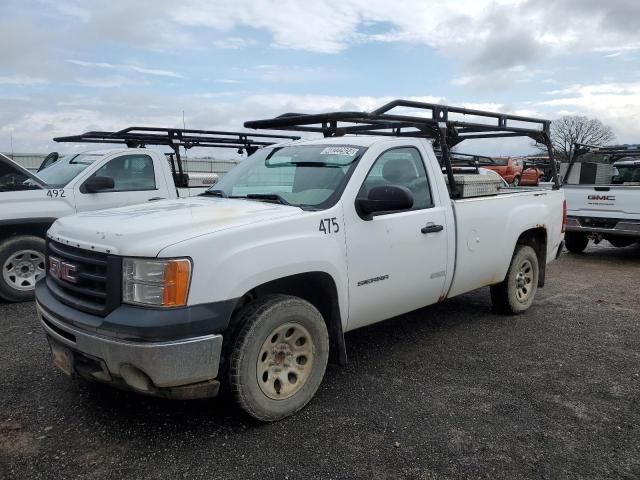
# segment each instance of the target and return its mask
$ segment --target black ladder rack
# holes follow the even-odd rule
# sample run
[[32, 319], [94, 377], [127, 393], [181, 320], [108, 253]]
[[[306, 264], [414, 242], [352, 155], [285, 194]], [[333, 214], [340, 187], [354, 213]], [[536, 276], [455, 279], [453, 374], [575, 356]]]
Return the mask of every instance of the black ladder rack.
[[[394, 100], [371, 112], [357, 112], [349, 111], [314, 114], [289, 113], [270, 119], [250, 121], [244, 123], [245, 128], [298, 131], [321, 133], [326, 137], [337, 137], [349, 134], [403, 137], [417, 137], [434, 139], [434, 148], [441, 150], [443, 165], [446, 169], [452, 196], [457, 199], [459, 195], [452, 170], [450, 149], [464, 140], [515, 137], [528, 137], [547, 147], [549, 157], [553, 160], [554, 154], [550, 136], [550, 121], [541, 119], [472, 109], [406, 100]], [[394, 114], [389, 112], [398, 108], [416, 111], [414, 115]], [[553, 167], [554, 189], [560, 188], [555, 161]], [[457, 118], [460, 116], [474, 117], [473, 121]], [[417, 115], [426, 113], [426, 117]]]
[[635, 156], [640, 157], [640, 144], [624, 145], [600, 146], [589, 145], [587, 144], [575, 143], [570, 153], [569, 160], [569, 164], [563, 178], [563, 183], [566, 183], [566, 181], [569, 177], [574, 165], [578, 159], [580, 157], [588, 153], [597, 153], [609, 156], [608, 161], [610, 165], [621, 158], [628, 156], [635, 157]]
[[[185, 177], [180, 154], [180, 147], [187, 149], [195, 147], [208, 148], [228, 148], [237, 149], [239, 154], [245, 151], [250, 155], [260, 148], [289, 140], [298, 140], [300, 136], [262, 134], [238, 132], [172, 128], [138, 127], [133, 126], [117, 131], [91, 131], [76, 135], [53, 138], [57, 142], [111, 144], [123, 144], [130, 148], [141, 148], [151, 145], [168, 146], [174, 153], [169, 158], [176, 185], [180, 187], [186, 186], [187, 182]], [[176, 162], [178, 169], [176, 173]]]

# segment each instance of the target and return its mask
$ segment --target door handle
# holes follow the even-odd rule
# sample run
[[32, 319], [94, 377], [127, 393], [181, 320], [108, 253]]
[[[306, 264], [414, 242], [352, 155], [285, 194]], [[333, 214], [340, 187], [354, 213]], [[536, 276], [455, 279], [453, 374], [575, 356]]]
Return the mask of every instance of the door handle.
[[148, 199], [148, 201], [156, 201], [166, 199], [165, 197], [155, 197]]
[[444, 229], [443, 225], [437, 225], [433, 223], [428, 223], [426, 226], [421, 229], [421, 233], [425, 234], [429, 233], [433, 233], [442, 231]]

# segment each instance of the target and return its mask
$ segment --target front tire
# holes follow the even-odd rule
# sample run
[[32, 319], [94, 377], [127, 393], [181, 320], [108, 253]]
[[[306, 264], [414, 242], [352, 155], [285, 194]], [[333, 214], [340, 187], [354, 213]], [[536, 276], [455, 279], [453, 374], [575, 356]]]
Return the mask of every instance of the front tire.
[[34, 296], [35, 283], [45, 275], [45, 240], [39, 237], [28, 235], [21, 235], [8, 238], [0, 244], [0, 267], [2, 271], [0, 278], [0, 297], [11, 302], [23, 302], [33, 300]]
[[517, 245], [504, 281], [490, 287], [492, 303], [495, 310], [500, 313], [507, 314], [519, 314], [527, 310], [533, 303], [537, 289], [539, 274], [539, 266], [537, 254], [532, 247], [525, 245]]
[[229, 378], [232, 394], [241, 408], [256, 420], [267, 422], [278, 421], [297, 412], [306, 406], [315, 394], [323, 378], [329, 356], [329, 340], [326, 325], [322, 316], [312, 304], [297, 297], [282, 295], [272, 295], [258, 299], [244, 307], [239, 314], [242, 327], [235, 340], [229, 367]]
[[518, 187], [520, 184], [520, 178], [521, 177], [517, 176], [513, 179], [511, 186], [512, 184], [512, 187]]
[[565, 245], [568, 251], [578, 254], [583, 252], [586, 248], [589, 242], [589, 238], [586, 234], [577, 232], [565, 232]]

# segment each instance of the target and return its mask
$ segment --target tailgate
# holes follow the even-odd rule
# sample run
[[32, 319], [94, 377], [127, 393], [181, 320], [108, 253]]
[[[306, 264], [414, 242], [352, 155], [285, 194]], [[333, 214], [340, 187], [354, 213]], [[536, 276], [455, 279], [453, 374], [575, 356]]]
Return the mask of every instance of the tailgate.
[[626, 219], [638, 219], [640, 215], [640, 186], [623, 186], [565, 185], [564, 189], [566, 195], [568, 215], [583, 217], [596, 217]]

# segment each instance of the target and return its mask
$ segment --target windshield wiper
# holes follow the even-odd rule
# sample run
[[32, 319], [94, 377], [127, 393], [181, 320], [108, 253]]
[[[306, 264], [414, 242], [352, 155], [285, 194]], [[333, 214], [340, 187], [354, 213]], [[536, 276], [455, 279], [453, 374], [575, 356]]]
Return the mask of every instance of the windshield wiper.
[[198, 195], [201, 196], [215, 196], [219, 197], [226, 198], [228, 197], [226, 193], [221, 190], [216, 189], [212, 190], [208, 190]]
[[224, 191], [217, 189], [212, 190], [208, 190], [198, 195], [201, 196], [215, 196], [225, 198], [240, 199], [244, 199], [261, 200], [275, 202], [285, 205], [292, 205], [278, 194], [272, 194], [250, 193], [246, 195], [238, 196], [228, 196]]
[[292, 205], [278, 194], [272, 193], [265, 194], [257, 193], [249, 193], [244, 196], [236, 197], [232, 198], [245, 198], [249, 199], [270, 201], [279, 203], [283, 205]]

